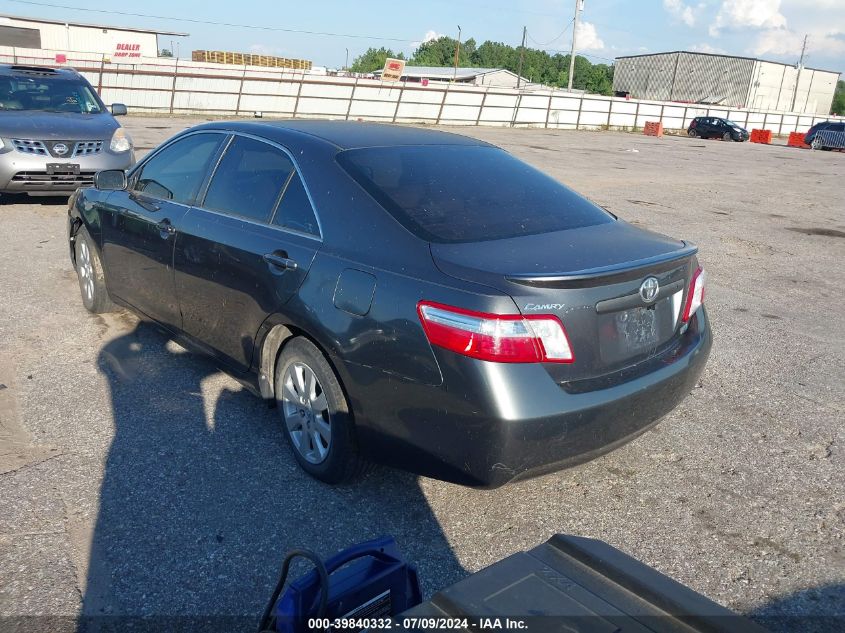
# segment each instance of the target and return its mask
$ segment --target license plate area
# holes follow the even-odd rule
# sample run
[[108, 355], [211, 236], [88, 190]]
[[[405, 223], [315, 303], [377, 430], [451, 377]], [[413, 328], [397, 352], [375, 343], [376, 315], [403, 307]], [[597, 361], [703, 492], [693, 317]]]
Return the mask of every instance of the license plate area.
[[66, 163], [47, 163], [46, 170], [47, 175], [80, 175], [80, 164]]
[[667, 298], [659, 301], [649, 307], [638, 307], [600, 315], [599, 320], [600, 356], [605, 364], [612, 364], [654, 352], [660, 345], [672, 337], [673, 329], [672, 306], [671, 299]]
[[656, 307], [651, 309], [638, 307], [616, 313], [614, 319], [616, 326], [617, 334], [624, 349], [630, 352], [637, 352], [649, 348], [658, 342], [657, 312]]

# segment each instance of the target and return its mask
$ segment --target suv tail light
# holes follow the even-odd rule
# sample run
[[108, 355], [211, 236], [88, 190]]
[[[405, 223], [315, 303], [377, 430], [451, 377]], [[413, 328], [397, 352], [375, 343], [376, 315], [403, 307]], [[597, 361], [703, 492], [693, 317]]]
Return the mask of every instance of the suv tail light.
[[564, 326], [555, 315], [501, 315], [477, 312], [421, 300], [417, 307], [422, 326], [430, 343], [466, 356], [488, 361], [516, 363], [547, 362], [574, 363], [574, 356]]
[[695, 128], [697, 125], [697, 119], [693, 119], [690, 125], [690, 128]]
[[703, 268], [699, 267], [692, 276], [687, 294], [682, 320], [683, 322], [687, 322], [691, 317], [703, 304], [705, 294], [706, 282], [706, 274]]

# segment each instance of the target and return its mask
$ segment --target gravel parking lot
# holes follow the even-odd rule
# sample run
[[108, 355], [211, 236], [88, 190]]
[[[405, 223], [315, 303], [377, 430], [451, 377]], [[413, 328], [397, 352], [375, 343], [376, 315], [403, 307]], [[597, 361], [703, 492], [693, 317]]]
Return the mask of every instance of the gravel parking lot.
[[[708, 304], [714, 331], [714, 349], [702, 381], [681, 406], [652, 431], [613, 453], [578, 468], [490, 491], [476, 491], [381, 468], [356, 485], [331, 489], [300, 472], [287, 448], [275, 414], [226, 375], [125, 312], [97, 317], [84, 311], [67, 250], [65, 200], [2, 198], [0, 216], [4, 242], [0, 259], [0, 616], [58, 615], [53, 630], [74, 630], [76, 615], [232, 616], [228, 630], [253, 630], [287, 549], [306, 546], [324, 555], [382, 533], [394, 534], [407, 557], [418, 564], [426, 595], [516, 551], [530, 548], [557, 532], [601, 538], [716, 601], [781, 631], [845, 629], [845, 460], [843, 422], [845, 415], [845, 154], [673, 137], [654, 138], [622, 133], [468, 128], [456, 130], [500, 145], [556, 177], [629, 222], [698, 243], [709, 277]], [[131, 117], [124, 121], [143, 152], [198, 119]]]

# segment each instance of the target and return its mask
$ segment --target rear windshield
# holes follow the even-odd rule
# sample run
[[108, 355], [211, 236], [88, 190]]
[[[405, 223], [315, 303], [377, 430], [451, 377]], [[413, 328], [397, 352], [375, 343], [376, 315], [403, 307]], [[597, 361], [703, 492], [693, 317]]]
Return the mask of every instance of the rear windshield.
[[438, 146], [365, 147], [341, 152], [337, 159], [340, 165], [395, 218], [417, 236], [428, 241], [443, 243], [484, 241], [558, 231], [611, 222], [613, 217], [550, 177], [498, 148], [482, 146]]

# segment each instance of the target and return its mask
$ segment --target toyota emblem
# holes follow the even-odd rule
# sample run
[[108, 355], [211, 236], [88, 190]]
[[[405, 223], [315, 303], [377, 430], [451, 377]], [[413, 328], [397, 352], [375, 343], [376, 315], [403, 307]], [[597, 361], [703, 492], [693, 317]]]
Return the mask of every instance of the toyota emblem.
[[69, 150], [68, 146], [63, 143], [57, 143], [53, 145], [53, 152], [61, 156], [65, 155]]
[[647, 277], [642, 283], [639, 290], [639, 293], [642, 299], [646, 303], [652, 303], [657, 297], [659, 290], [659, 281], [654, 277]]

